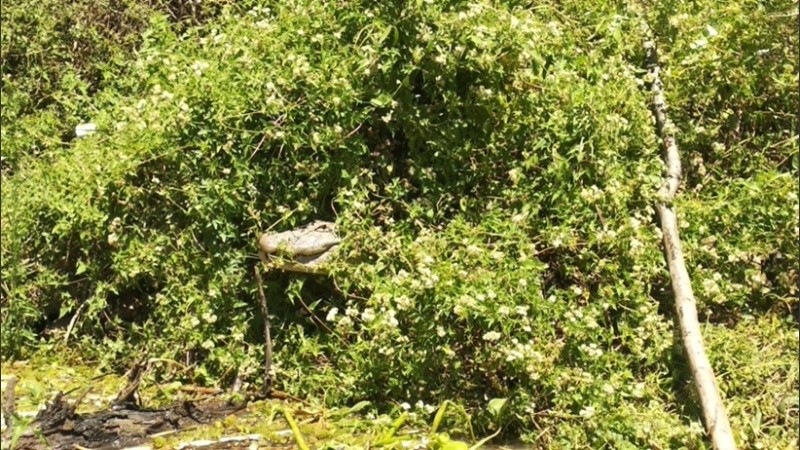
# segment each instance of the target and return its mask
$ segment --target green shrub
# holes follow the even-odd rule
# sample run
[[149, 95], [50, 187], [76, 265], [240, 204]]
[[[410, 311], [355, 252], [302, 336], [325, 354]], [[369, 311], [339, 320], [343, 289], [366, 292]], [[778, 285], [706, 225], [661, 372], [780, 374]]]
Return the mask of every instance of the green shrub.
[[[673, 346], [669, 284], [652, 207], [662, 168], [645, 88], [639, 20], [621, 5], [596, 1], [501, 5], [488, 2], [321, 3], [299, 0], [227, 8], [205, 24], [180, 29], [162, 15], [154, 15], [124, 76], [98, 90], [77, 113], [98, 124], [99, 133], [23, 161], [3, 182], [2, 358], [21, 357], [35, 348], [62, 348], [59, 339], [43, 340], [43, 330], [59, 338], [80, 304], [87, 303], [70, 342], [85, 357], [120, 368], [143, 351], [176, 364], [162, 366], [160, 377], [182, 376], [204, 383], [229, 383], [237, 371], [256, 382], [260, 359], [260, 322], [252, 276], [256, 235], [270, 227], [289, 228], [316, 219], [336, 219], [346, 239], [330, 278], [272, 274], [266, 279], [274, 326], [276, 377], [281, 389], [340, 405], [370, 399], [383, 410], [407, 402], [423, 420], [446, 398], [465, 404], [482, 432], [499, 424], [484, 409], [489, 398], [511, 399], [501, 425], [543, 447], [702, 448], [704, 444], [696, 413], [675, 414], [690, 403], [675, 386], [686, 377]], [[775, 164], [750, 168], [746, 159], [717, 179], [715, 197], [702, 190], [684, 194], [678, 206], [701, 307], [735, 321], [746, 315], [781, 314], [780, 304], [797, 305], [791, 261], [796, 261], [797, 180], [781, 174], [785, 166]], [[668, 78], [668, 90], [679, 107], [711, 88]], [[753, 278], [756, 263], [775, 260], [762, 270], [770, 290], [737, 288]], [[753, 377], [724, 372], [723, 385], [753, 384]], [[29, 120], [44, 130], [58, 118], [44, 114]], [[718, 237], [716, 257], [702, 249], [709, 235]], [[719, 300], [709, 286], [717, 272], [724, 279]], [[797, 433], [788, 430], [764, 442], [786, 442]], [[797, 385], [797, 371], [787, 370], [781, 382]], [[665, 48], [667, 68], [681, 47]], [[760, 175], [722, 185], [728, 176]], [[680, 128], [693, 119], [676, 112]], [[792, 319], [777, 322], [776, 330], [792, 326]], [[753, 267], [738, 263], [741, 251]], [[702, 144], [687, 138], [690, 150]]]
[[97, 112], [91, 98], [93, 93], [113, 86], [134, 59], [141, 35], [153, 14], [159, 11], [165, 12], [177, 25], [198, 23], [217, 13], [228, 0], [214, 0], [195, 5], [191, 0], [163, 0], [137, 1], [85, 0], [66, 2], [53, 0], [33, 1], [23, 0], [4, 3], [1, 18], [4, 25], [0, 34], [0, 71], [2, 75], [2, 142], [3, 174], [14, 170], [25, 156], [37, 156], [50, 150], [67, 147], [73, 136], [75, 126]]

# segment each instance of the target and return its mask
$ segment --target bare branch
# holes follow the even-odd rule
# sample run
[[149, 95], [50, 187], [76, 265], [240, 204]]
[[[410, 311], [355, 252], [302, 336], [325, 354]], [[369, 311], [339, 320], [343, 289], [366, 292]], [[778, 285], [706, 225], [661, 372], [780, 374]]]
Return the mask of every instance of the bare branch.
[[660, 220], [663, 233], [664, 249], [669, 269], [683, 345], [688, 357], [693, 378], [700, 400], [704, 419], [707, 431], [715, 450], [736, 450], [736, 445], [724, 405], [717, 386], [714, 373], [704, 347], [691, 281], [685, 263], [678, 231], [677, 215], [672, 203], [678, 191], [682, 177], [681, 162], [676, 140], [667, 116], [667, 108], [663, 90], [655, 43], [647, 40], [645, 47], [653, 97], [653, 111], [656, 121], [656, 131], [662, 140], [667, 168], [656, 209]]

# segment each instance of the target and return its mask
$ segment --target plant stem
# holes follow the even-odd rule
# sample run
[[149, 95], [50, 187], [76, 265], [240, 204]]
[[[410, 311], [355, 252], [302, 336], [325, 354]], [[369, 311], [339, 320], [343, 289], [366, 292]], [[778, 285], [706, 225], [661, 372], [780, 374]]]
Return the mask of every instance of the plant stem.
[[273, 383], [272, 374], [272, 347], [270, 331], [270, 322], [267, 303], [263, 287], [263, 283], [258, 265], [254, 266], [254, 272], [258, 287], [261, 312], [263, 319], [264, 347], [264, 369], [265, 373], [264, 378], [264, 385], [263, 389], [265, 395], [269, 395], [272, 390]]

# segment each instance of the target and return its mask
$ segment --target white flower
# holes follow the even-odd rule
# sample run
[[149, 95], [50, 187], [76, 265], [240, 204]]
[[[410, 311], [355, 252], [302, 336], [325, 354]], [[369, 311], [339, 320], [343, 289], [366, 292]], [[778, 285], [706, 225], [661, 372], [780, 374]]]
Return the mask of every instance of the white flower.
[[719, 286], [718, 285], [715, 280], [711, 279], [705, 279], [702, 283], [702, 285], [707, 294], [716, 294], [720, 292]]
[[510, 308], [506, 307], [508, 306], [503, 305], [498, 309], [498, 313], [501, 315], [506, 316], [510, 314]]
[[493, 331], [489, 331], [491, 332], [488, 332], [483, 335], [483, 340], [491, 342], [496, 341], [500, 339], [501, 335], [499, 332]]
[[193, 63], [191, 67], [191, 68], [195, 73], [196, 76], [200, 76], [209, 66], [208, 62], [202, 61], [198, 61], [194, 63]]
[[705, 47], [708, 43], [707, 38], [703, 37], [699, 39], [690, 44], [690, 48], [693, 49], [697, 49]]
[[595, 343], [591, 343], [588, 345], [581, 345], [580, 347], [583, 352], [592, 357], [598, 358], [602, 356], [603, 352]]
[[592, 417], [595, 413], [595, 408], [591, 406], [586, 406], [588, 407], [584, 407], [580, 412], [579, 415], [584, 418], [588, 418]]
[[706, 30], [709, 37], [714, 37], [718, 35], [719, 34], [717, 30], [712, 26], [711, 25], [707, 25]]
[[395, 301], [399, 310], [406, 310], [410, 308], [413, 304], [413, 302], [408, 296], [402, 295], [404, 296], [396, 297]]
[[[477, 303], [475, 299], [467, 295], [462, 295], [458, 300], [458, 304], [464, 307], [469, 308], [473, 308], [477, 307]], [[481, 299], [482, 295], [478, 295], [478, 298]]]
[[407, 411], [408, 410], [412, 407], [411, 406], [409, 403], [405, 402], [404, 402], [400, 404], [400, 406], [402, 409]]
[[379, 353], [384, 355], [388, 356], [392, 355], [395, 351], [394, 347], [382, 347], [379, 349]]
[[521, 355], [517, 352], [513, 350], [509, 351], [506, 358], [506, 362], [512, 362], [517, 359], [521, 359]]
[[328, 313], [326, 317], [326, 320], [330, 322], [332, 322], [334, 321], [336, 317], [338, 312], [338, 308], [334, 307]]
[[339, 321], [337, 325], [339, 327], [345, 328], [349, 328], [353, 323], [350, 317], [344, 316], [339, 319]]
[[442, 337], [444, 337], [446, 334], [445, 329], [440, 325], [436, 327], [436, 330], [437, 336]]
[[389, 310], [387, 314], [388, 318], [386, 320], [388, 325], [395, 328], [400, 324], [396, 318], [396, 312], [393, 310]]
[[562, 35], [562, 32], [559, 27], [557, 22], [553, 21], [552, 21], [547, 24], [547, 26], [549, 30], [554, 36], [558, 37]]
[[217, 318], [218, 317], [214, 314], [212, 314], [207, 312], [202, 314], [202, 319], [209, 323], [213, 323], [216, 322]]
[[362, 312], [361, 316], [361, 320], [365, 322], [372, 322], [375, 318], [375, 313], [373, 309], [371, 308], [367, 308]]
[[580, 196], [588, 202], [593, 202], [601, 198], [603, 192], [595, 185], [593, 185], [588, 188], [581, 189]]
[[466, 249], [469, 254], [477, 255], [481, 253], [483, 253], [482, 252], [481, 248], [475, 245], [469, 245]]

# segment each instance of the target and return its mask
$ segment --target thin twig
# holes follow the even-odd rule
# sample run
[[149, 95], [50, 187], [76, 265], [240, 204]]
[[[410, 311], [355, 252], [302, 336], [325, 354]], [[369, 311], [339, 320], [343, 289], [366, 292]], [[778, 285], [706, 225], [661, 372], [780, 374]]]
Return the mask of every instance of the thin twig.
[[82, 312], [87, 308], [88, 302], [84, 301], [78, 308], [76, 312], [70, 321], [70, 322], [66, 331], [64, 339], [64, 345], [67, 344], [73, 329], [79, 319]]
[[268, 135], [264, 134], [254, 150], [247, 160], [249, 162], [261, 148], [267, 136]]
[[263, 391], [265, 395], [269, 395], [272, 390], [272, 347], [270, 331], [270, 322], [266, 297], [263, 288], [263, 282], [260, 273], [260, 269], [257, 264], [254, 268], [254, 272], [257, 283], [262, 316], [263, 318], [264, 348], [265, 357], [264, 366], [265, 374]]
[[298, 298], [299, 301], [304, 310], [308, 313], [312, 320], [312, 322], [316, 322], [320, 326], [330, 333], [335, 334], [322, 320], [317, 317], [307, 304], [304, 302], [302, 298]]

